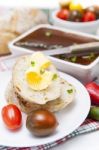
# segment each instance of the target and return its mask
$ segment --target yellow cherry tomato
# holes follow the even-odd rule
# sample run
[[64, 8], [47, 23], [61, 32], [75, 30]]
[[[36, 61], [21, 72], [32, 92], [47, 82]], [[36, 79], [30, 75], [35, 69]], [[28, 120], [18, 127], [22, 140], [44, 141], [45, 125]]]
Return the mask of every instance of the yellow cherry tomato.
[[83, 8], [81, 4], [78, 2], [74, 1], [73, 3], [73, 0], [70, 4], [69, 8], [72, 12], [72, 10], [77, 10], [81, 12], [83, 12]]

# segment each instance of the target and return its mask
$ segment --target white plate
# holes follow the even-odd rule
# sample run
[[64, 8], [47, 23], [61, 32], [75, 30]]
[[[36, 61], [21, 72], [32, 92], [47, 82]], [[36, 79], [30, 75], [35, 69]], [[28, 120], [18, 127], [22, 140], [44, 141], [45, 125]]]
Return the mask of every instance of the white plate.
[[[90, 98], [85, 88], [78, 80], [74, 78], [69, 75], [62, 73], [60, 73], [61, 77], [65, 79], [74, 85], [76, 89], [76, 96], [74, 102], [67, 107], [63, 110], [57, 113], [56, 114], [59, 124], [59, 125], [56, 132], [52, 135], [47, 137], [41, 138], [36, 137], [32, 136], [30, 132], [26, 129], [25, 122], [25, 116], [23, 113], [23, 125], [21, 129], [15, 132], [12, 132], [5, 127], [2, 120], [1, 116], [0, 117], [0, 134], [1, 136], [0, 141], [0, 145], [10, 146], [17, 147], [21, 147], [36, 146], [44, 144], [50, 143], [64, 137], [65, 136], [69, 134], [79, 127], [83, 121], [84, 121], [88, 114], [90, 107]], [[0, 113], [3, 106], [7, 104], [4, 96], [5, 90], [8, 83], [11, 77], [11, 72], [2, 72], [4, 73], [0, 73], [0, 111]], [[1, 115], [1, 113], [0, 114]]]

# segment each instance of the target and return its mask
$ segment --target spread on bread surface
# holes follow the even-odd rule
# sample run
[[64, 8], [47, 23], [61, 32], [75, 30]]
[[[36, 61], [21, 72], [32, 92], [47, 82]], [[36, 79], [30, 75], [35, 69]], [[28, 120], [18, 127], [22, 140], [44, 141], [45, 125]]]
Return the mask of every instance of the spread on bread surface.
[[54, 73], [56, 72], [50, 70], [49, 68], [51, 64], [51, 61], [40, 52], [37, 52], [33, 54], [30, 59], [31, 59], [30, 62], [30, 66], [27, 70], [25, 76], [26, 76], [26, 80], [29, 87], [34, 90], [41, 90], [45, 89], [51, 84], [52, 80], [53, 80], [58, 77], [57, 74], [58, 73]]

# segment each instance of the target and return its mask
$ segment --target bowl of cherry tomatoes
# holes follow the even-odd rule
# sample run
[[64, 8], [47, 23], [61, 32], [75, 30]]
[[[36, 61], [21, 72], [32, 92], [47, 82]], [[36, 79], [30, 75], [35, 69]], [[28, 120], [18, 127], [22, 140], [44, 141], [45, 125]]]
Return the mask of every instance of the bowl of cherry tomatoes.
[[74, 30], [83, 32], [88, 33], [95, 34], [99, 27], [99, 6], [97, 6], [95, 5], [84, 8], [78, 1], [77, 3], [73, 0], [69, 0], [65, 2], [60, 4], [60, 9], [56, 10], [52, 13], [52, 21], [54, 25], [63, 27], [67, 29], [72, 29]]

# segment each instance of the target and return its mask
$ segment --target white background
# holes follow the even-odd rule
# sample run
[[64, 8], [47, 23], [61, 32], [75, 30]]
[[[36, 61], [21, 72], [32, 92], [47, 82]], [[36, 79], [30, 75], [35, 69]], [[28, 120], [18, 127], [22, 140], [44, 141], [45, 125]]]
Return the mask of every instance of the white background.
[[[5, 6], [9, 7], [7, 6], [14, 7], [29, 7], [44, 8], [57, 8], [59, 6], [58, 2], [60, 1], [58, 0], [0, 0], [0, 4], [1, 6]], [[80, 1], [82, 3], [84, 4], [82, 5], [90, 5], [94, 4], [98, 5], [99, 4], [99, 0], [77, 0]]]
[[[94, 132], [89, 134], [79, 136], [74, 138], [55, 148], [52, 149], [54, 150], [61, 150], [59, 149], [64, 150], [99, 150], [99, 131], [96, 131], [98, 132]], [[13, 7], [28, 7], [45, 8], [49, 8], [51, 9], [59, 7], [58, 2], [58, 0], [0, 0], [0, 6]], [[92, 5], [94, 3], [98, 5], [99, 4], [99, 0], [80, 0], [83, 1], [84, 5]]]

